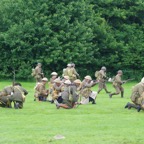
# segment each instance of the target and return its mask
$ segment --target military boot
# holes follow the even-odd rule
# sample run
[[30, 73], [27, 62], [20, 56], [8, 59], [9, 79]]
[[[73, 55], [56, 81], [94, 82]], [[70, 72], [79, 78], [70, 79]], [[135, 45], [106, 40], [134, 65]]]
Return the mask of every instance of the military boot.
[[14, 103], [14, 107], [15, 109], [19, 109], [19, 103], [15, 102]]
[[93, 99], [92, 102], [92, 104], [96, 104], [95, 99]]
[[130, 103], [129, 102], [125, 105], [125, 109], [126, 108], [130, 109], [131, 107], [130, 108]]
[[131, 104], [130, 102], [129, 106], [129, 110], [130, 108], [134, 108], [137, 109], [138, 112], [140, 112], [141, 108], [139, 105]]
[[105, 88], [105, 92], [109, 94], [110, 93], [112, 93], [106, 89]]
[[121, 98], [125, 97], [124, 96], [124, 92], [122, 90], [121, 94]]

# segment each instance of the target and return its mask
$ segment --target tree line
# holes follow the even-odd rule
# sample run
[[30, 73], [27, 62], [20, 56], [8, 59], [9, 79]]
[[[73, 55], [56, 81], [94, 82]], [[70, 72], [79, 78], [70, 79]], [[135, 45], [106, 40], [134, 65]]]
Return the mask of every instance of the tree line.
[[32, 0], [0, 0], [0, 51], [1, 49], [0, 58], [0, 78], [10, 78], [14, 69], [16, 70], [16, 77], [22, 79], [31, 79], [31, 69], [35, 66], [37, 62], [41, 62], [46, 76], [49, 76], [52, 71], [56, 71], [60, 74], [62, 73], [62, 69], [66, 67], [67, 63], [72, 62], [76, 64], [76, 69], [82, 77], [88, 74], [94, 77], [94, 72], [104, 66], [106, 66], [109, 75], [115, 75], [117, 70], [123, 70], [125, 78], [133, 77], [134, 78], [139, 79], [143, 77], [144, 71], [144, 19], [143, 15], [144, 11], [144, 4], [143, 0], [76, 0], [78, 1], [72, 0], [38, 0], [40, 1]]

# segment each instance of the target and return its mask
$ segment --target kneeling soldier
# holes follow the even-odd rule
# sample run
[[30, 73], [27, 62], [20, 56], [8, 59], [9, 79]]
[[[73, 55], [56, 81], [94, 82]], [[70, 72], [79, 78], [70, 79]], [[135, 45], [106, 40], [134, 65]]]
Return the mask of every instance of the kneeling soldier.
[[35, 95], [34, 93], [35, 98], [39, 101], [46, 101], [47, 98], [49, 93], [49, 90], [46, 89], [46, 84], [48, 81], [48, 79], [47, 78], [43, 78], [42, 81], [43, 82], [38, 83], [36, 87], [35, 88]]
[[138, 113], [141, 109], [144, 109], [144, 78], [142, 78], [141, 82], [137, 84], [133, 87], [131, 97], [130, 96], [132, 103], [133, 101], [133, 104], [128, 102], [126, 106], [124, 107], [129, 109], [133, 108], [137, 109]]
[[82, 83], [81, 88], [81, 92], [80, 93], [82, 97], [82, 99], [80, 103], [83, 104], [89, 104], [87, 103], [92, 102], [92, 104], [96, 104], [95, 101], [97, 94], [97, 92], [92, 91], [91, 88], [92, 87], [97, 84], [96, 80], [95, 82], [91, 80], [93, 79], [89, 76], [86, 76]]

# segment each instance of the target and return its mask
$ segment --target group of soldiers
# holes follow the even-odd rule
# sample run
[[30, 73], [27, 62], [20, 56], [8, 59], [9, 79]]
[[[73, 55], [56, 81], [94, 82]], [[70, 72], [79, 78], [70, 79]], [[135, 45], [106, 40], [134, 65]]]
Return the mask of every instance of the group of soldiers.
[[[57, 107], [58, 108], [62, 107], [67, 109], [76, 107], [76, 105], [82, 104], [86, 104], [90, 102], [92, 102], [92, 104], [96, 104], [96, 100], [97, 94], [98, 94], [104, 89], [107, 94], [109, 94], [109, 98], [111, 98], [115, 95], [119, 95], [120, 94], [122, 99], [124, 96], [124, 91], [123, 84], [127, 82], [127, 81], [122, 80], [122, 76], [123, 74], [122, 70], [118, 70], [116, 76], [112, 79], [107, 77], [106, 72], [106, 67], [103, 66], [100, 70], [95, 73], [96, 80], [92, 80], [91, 76], [88, 75], [84, 77], [84, 79], [82, 82], [79, 78], [78, 80], [79, 76], [75, 68], [75, 63], [70, 63], [72, 64], [67, 64], [67, 68], [63, 69], [63, 71], [62, 78], [60, 78], [56, 72], [52, 72], [51, 74], [51, 78], [49, 84], [49, 89], [45, 89], [45, 85], [48, 81], [49, 80], [46, 78], [42, 78], [43, 74], [41, 70], [41, 64], [37, 64], [39, 65], [34, 69], [40, 69], [37, 71], [41, 73], [37, 74], [39, 78], [41, 75], [41, 83], [38, 78], [37, 80], [37, 75], [36, 78], [37, 84], [35, 88], [35, 100], [42, 101], [46, 101], [49, 96], [49, 98], [51, 97], [52, 98], [48, 100], [52, 103], [55, 103]], [[138, 92], [140, 91], [135, 90], [137, 95], [133, 94], [133, 91], [131, 95], [135, 95], [134, 97], [136, 97], [135, 100], [131, 99], [133, 103], [133, 104], [129, 103], [124, 107], [127, 108], [136, 108], [138, 112], [139, 111], [144, 108], [143, 107], [143, 102], [140, 103], [140, 101], [136, 99], [138, 98], [143, 99], [142, 93]], [[116, 92], [112, 92], [108, 91], [106, 84], [107, 81], [112, 82], [112, 84]], [[144, 92], [144, 86], [142, 85], [142, 81], [132, 89], [136, 89], [137, 87], [141, 87], [141, 92]], [[98, 91], [92, 91], [91, 88], [98, 83]]]
[[[84, 80], [82, 82], [79, 78], [78, 80], [79, 75], [76, 70], [75, 67], [76, 66], [72, 63], [67, 65], [67, 68], [64, 69], [63, 72], [62, 78], [60, 78], [56, 72], [52, 72], [49, 84], [49, 89], [46, 89], [46, 84], [48, 81], [48, 79], [46, 77], [42, 78], [41, 76], [41, 81], [38, 81], [37, 77], [36, 75], [43, 76], [41, 75], [43, 74], [36, 74], [35, 77], [36, 79], [37, 84], [36, 84], [34, 97], [35, 97], [34, 101], [49, 101], [56, 104], [57, 108], [61, 108], [60, 107], [68, 109], [76, 107], [76, 105], [82, 104], [86, 104], [90, 102], [92, 102], [92, 104], [95, 104], [95, 100], [96, 98], [97, 92], [92, 91], [91, 88], [92, 87], [96, 84], [97, 84], [97, 81], [92, 81], [92, 80], [91, 76], [85, 76]], [[41, 67], [39, 67], [39, 72], [41, 71]], [[38, 66], [34, 69], [37, 69], [39, 65], [38, 63]]]
[[[117, 74], [116, 75], [113, 79], [107, 77], [106, 72], [106, 67], [103, 66], [100, 70], [95, 73], [96, 80], [92, 80], [91, 76], [88, 75], [84, 77], [83, 81], [79, 80], [79, 75], [76, 70], [75, 68], [75, 64], [73, 63], [67, 64], [67, 68], [63, 69], [63, 71], [62, 78], [58, 76], [58, 73], [54, 72], [51, 73], [51, 77], [49, 83], [48, 80], [44, 75], [42, 69], [42, 64], [38, 63], [35, 69], [32, 70], [32, 76], [34, 76], [36, 80], [36, 83], [34, 97], [34, 101], [48, 101], [55, 104], [57, 108], [61, 107], [67, 109], [73, 108], [81, 104], [88, 104], [90, 101], [92, 104], [96, 104], [96, 98], [99, 93], [104, 89], [107, 94], [109, 94], [109, 98], [111, 98], [115, 95], [119, 95], [120, 94], [122, 99], [124, 96], [124, 91], [123, 84], [127, 82], [122, 80], [122, 76], [123, 74], [122, 70], [118, 70]], [[14, 105], [14, 108], [19, 109], [23, 108], [23, 104], [25, 100], [25, 97], [28, 93], [21, 85], [20, 83], [16, 83], [11, 86], [8, 86], [3, 89], [0, 93], [0, 106], [5, 107], [12, 108], [11, 104], [13, 101]], [[125, 107], [129, 109], [134, 108], [139, 112], [142, 109], [144, 109], [144, 78], [142, 78], [141, 82], [137, 84], [133, 87], [131, 96], [131, 100], [133, 103], [128, 102]], [[106, 81], [112, 82], [115, 92], [111, 92], [107, 90]], [[98, 85], [98, 91], [92, 91], [92, 87], [96, 85], [97, 83]], [[49, 84], [49, 89], [45, 88], [47, 83]]]

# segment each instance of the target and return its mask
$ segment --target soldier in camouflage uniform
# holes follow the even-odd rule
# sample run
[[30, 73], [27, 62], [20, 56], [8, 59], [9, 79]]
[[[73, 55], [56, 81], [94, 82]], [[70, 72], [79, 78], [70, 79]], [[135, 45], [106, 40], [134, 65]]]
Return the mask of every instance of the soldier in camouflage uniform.
[[56, 106], [59, 110], [60, 107], [67, 109], [70, 109], [74, 107], [73, 103], [70, 99], [70, 94], [71, 96], [70, 92], [71, 88], [71, 81], [70, 80], [66, 80], [64, 83], [64, 91], [62, 93], [62, 103], [56, 102]]
[[44, 76], [43, 72], [42, 71], [42, 64], [40, 63], [39, 62], [35, 69], [35, 78], [37, 83], [40, 82], [41, 82], [41, 81]]
[[73, 79], [75, 80], [79, 77], [80, 77], [75, 68], [75, 64], [73, 63], [72, 62], [71, 66], [73, 70], [74, 75], [75, 75]]
[[124, 107], [129, 109], [133, 108], [137, 109], [138, 113], [141, 109], [144, 109], [144, 78], [142, 78], [141, 82], [137, 84], [132, 88], [132, 92], [131, 97], [130, 96], [132, 103], [133, 101], [133, 104], [128, 102], [126, 106]]
[[99, 94], [101, 90], [104, 89], [106, 93], [111, 93], [107, 90], [106, 83], [106, 78], [107, 80], [106, 71], [106, 67], [103, 66], [99, 72], [98, 71], [97, 80], [99, 83], [99, 87], [98, 92]]
[[25, 97], [28, 93], [21, 85], [20, 83], [15, 83], [14, 86], [8, 86], [4, 88], [3, 92], [3, 96], [1, 98], [1, 102], [6, 105], [4, 106], [7, 107], [11, 108], [11, 102], [14, 102], [14, 107], [15, 109], [19, 109], [23, 108], [23, 104], [25, 100]]
[[122, 84], [124, 84], [124, 81], [122, 81], [121, 77], [123, 73], [122, 70], [120, 70], [116, 73], [118, 74], [114, 77], [113, 84], [114, 89], [115, 87], [116, 92], [109, 94], [109, 96], [111, 99], [113, 95], [117, 95], [121, 93], [121, 98], [123, 98], [124, 94], [124, 87], [123, 89]]
[[43, 78], [42, 81], [43, 82], [38, 83], [35, 88], [35, 95], [34, 93], [35, 100], [42, 101], [46, 101], [49, 93], [49, 90], [46, 89], [46, 84], [48, 81], [48, 79], [47, 78]]
[[11, 108], [12, 107], [11, 104], [10, 98], [13, 93], [14, 89], [13, 86], [8, 86], [4, 88], [0, 94], [0, 97], [1, 107]]
[[51, 74], [52, 78], [51, 76], [49, 84], [50, 93], [51, 95], [52, 91], [53, 88], [54, 82], [57, 78], [58, 74], [56, 72], [52, 72]]
[[52, 90], [53, 88], [52, 92], [53, 90], [52, 95], [52, 102], [50, 103], [54, 103], [55, 100], [61, 101], [61, 92], [62, 92], [64, 88], [62, 87], [64, 86], [62, 82], [58, 77], [54, 82], [54, 84]]
[[71, 83], [70, 90], [71, 96], [71, 100], [73, 104], [73, 108], [75, 105], [78, 101], [80, 95], [81, 85], [82, 82], [78, 79], [76, 79], [73, 83], [72, 85]]
[[86, 76], [84, 80], [82, 81], [81, 88], [81, 92], [80, 93], [82, 97], [82, 99], [80, 103], [82, 104], [86, 104], [90, 102], [92, 102], [92, 104], [96, 104], [95, 101], [97, 94], [97, 92], [92, 91], [91, 88], [92, 87], [97, 84], [96, 80], [95, 82], [91, 80], [93, 79], [89, 76]]
[[64, 76], [69, 76], [69, 79], [72, 83], [76, 78], [76, 72], [74, 68], [73, 68], [71, 64], [68, 64], [66, 69], [64, 73]]
[[27, 90], [24, 89], [20, 83], [15, 83], [14, 88], [13, 86], [14, 90], [13, 93], [10, 98], [11, 99], [9, 100], [14, 102], [14, 107], [17, 109], [22, 109], [23, 108], [23, 104], [25, 101], [25, 97], [28, 93]]

